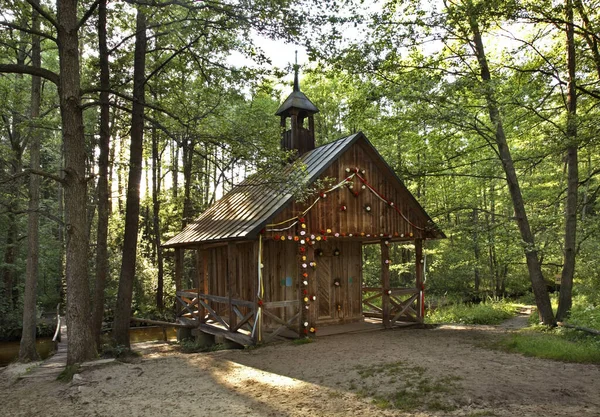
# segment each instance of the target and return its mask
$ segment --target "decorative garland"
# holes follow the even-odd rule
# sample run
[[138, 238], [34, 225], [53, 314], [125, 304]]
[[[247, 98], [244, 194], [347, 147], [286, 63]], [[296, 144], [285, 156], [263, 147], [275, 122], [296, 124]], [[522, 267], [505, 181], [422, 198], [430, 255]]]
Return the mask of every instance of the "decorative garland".
[[[314, 271], [318, 265], [315, 260], [307, 260], [307, 248], [322, 240], [326, 241], [329, 234], [337, 238], [358, 236], [365, 237], [404, 237], [403, 233], [371, 233], [360, 232], [355, 234], [343, 232], [333, 232], [330, 228], [322, 229], [317, 233], [308, 233], [305, 216], [320, 200], [326, 198], [329, 193], [345, 186], [355, 197], [359, 197], [359, 191], [354, 190], [353, 180], [355, 176], [362, 182], [360, 190], [368, 189], [372, 193], [389, 207], [394, 209], [406, 222], [416, 229], [423, 231], [427, 229], [416, 225], [409, 220], [392, 201], [387, 199], [364, 179], [365, 169], [354, 168], [346, 168], [346, 172], [350, 175], [329, 189], [319, 192], [319, 196], [301, 213], [297, 216], [277, 223], [267, 224], [260, 234], [259, 253], [259, 286], [258, 301], [257, 322], [262, 321], [263, 290], [262, 275], [262, 235], [266, 232], [286, 232], [297, 225], [298, 229], [296, 234], [275, 234], [272, 238], [276, 241], [293, 241], [298, 243], [300, 279], [302, 286], [302, 300], [305, 306], [302, 310], [301, 319], [304, 335], [315, 334], [317, 329], [310, 323], [309, 312], [312, 302], [317, 301], [317, 295], [309, 295], [309, 268]], [[317, 249], [312, 252], [314, 258], [323, 256], [323, 249]], [[372, 207], [369, 203], [363, 206], [365, 213], [371, 214]], [[334, 285], [339, 288], [342, 281], [337, 277], [334, 281]], [[342, 212], [347, 211], [347, 206], [343, 203], [338, 209]], [[334, 256], [340, 256], [340, 250], [336, 247], [333, 252]], [[341, 304], [336, 304], [337, 312], [341, 312]], [[260, 341], [260, 326], [255, 326], [253, 333], [258, 329]], [[392, 260], [386, 259], [385, 264], [389, 266]], [[420, 294], [422, 299], [424, 294], [424, 287]], [[386, 293], [391, 296], [391, 289]], [[413, 233], [409, 232], [408, 236], [412, 237]], [[390, 243], [385, 241], [386, 246]]]
[[[394, 202], [386, 198], [370, 184], [367, 181], [363, 176], [366, 170], [356, 167], [354, 168], [346, 168], [346, 172], [351, 174], [340, 182], [329, 189], [320, 192], [318, 196], [309, 207], [304, 210], [300, 215], [280, 222], [266, 225], [266, 229], [262, 229], [267, 232], [280, 232], [288, 230], [292, 228], [299, 223], [304, 230], [307, 227], [304, 221], [304, 216], [322, 199], [327, 198], [327, 194], [346, 185], [355, 197], [358, 197], [359, 192], [354, 190], [353, 178], [356, 177], [362, 182], [361, 189], [368, 189], [378, 198], [387, 205], [392, 208], [409, 224], [414, 228], [423, 231], [427, 229], [419, 226], [409, 220], [395, 204]], [[373, 208], [368, 204], [364, 206], [365, 212], [370, 213]], [[340, 211], [347, 211], [347, 206], [344, 204], [339, 207]], [[399, 234], [396, 232], [393, 237], [404, 237], [404, 234]], [[288, 226], [281, 228], [275, 228], [273, 227], [289, 224]], [[390, 234], [380, 234], [381, 237], [388, 236], [393, 236]], [[370, 234], [362, 234], [360, 235], [370, 237]], [[410, 232], [408, 236], [412, 237], [414, 233]], [[282, 235], [281, 240], [286, 240]], [[330, 228], [326, 231], [330, 234]], [[349, 238], [354, 235], [348, 234]], [[300, 234], [305, 235], [301, 230]], [[287, 237], [291, 240], [291, 236]], [[325, 236], [325, 233], [320, 234]]]

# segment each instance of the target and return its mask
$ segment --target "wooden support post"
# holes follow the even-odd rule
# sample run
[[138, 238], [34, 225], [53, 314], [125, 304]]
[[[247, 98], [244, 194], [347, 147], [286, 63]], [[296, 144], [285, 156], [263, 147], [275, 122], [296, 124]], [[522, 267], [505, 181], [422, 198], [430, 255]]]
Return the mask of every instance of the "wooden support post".
[[416, 289], [421, 292], [417, 298], [417, 320], [422, 323], [424, 320], [423, 307], [424, 309], [423, 300], [421, 296], [423, 290], [423, 268], [422, 243], [422, 239], [415, 239], [415, 245], [416, 279]]
[[[196, 279], [197, 296], [200, 300], [200, 294], [207, 294], [207, 292], [203, 291], [206, 284], [207, 270], [207, 266], [208, 258], [206, 255], [206, 250], [203, 250], [202, 247], [198, 247], [196, 254], [196, 265], [197, 269], [196, 274], [197, 278]], [[200, 324], [205, 316], [205, 310], [201, 303], [198, 303], [198, 322]]]
[[290, 149], [298, 149], [299, 143], [298, 132], [299, 134], [298, 123], [298, 118], [297, 114], [295, 110], [290, 110], [295, 113], [291, 113], [291, 134]]
[[[175, 279], [176, 293], [182, 290], [183, 264], [183, 249], [179, 248], [175, 248]], [[181, 307], [180, 307], [179, 303], [176, 303], [176, 313], [178, 317], [181, 311]]]
[[254, 308], [255, 314], [255, 321], [252, 333], [252, 338], [254, 345], [263, 342], [263, 308], [262, 306], [264, 294], [264, 285], [262, 275], [262, 235], [259, 235], [259, 239], [255, 244], [253, 253], [255, 256], [256, 262], [255, 267], [257, 272], [256, 279], [257, 277], [256, 295]]
[[[199, 285], [199, 291], [202, 291], [203, 294], [209, 294], [209, 276], [208, 272], [209, 268], [208, 262], [209, 262], [209, 250], [201, 250], [202, 262], [202, 286]], [[203, 322], [206, 315], [206, 309], [199, 302], [199, 308], [200, 318], [199, 322]], [[204, 301], [208, 304], [208, 299]]]
[[390, 290], [389, 260], [389, 247], [383, 239], [380, 244], [381, 252], [381, 267], [382, 303], [382, 316], [383, 324], [385, 328], [391, 328], [390, 317], [390, 296], [387, 291]]
[[236, 243], [230, 242], [227, 246], [227, 290], [229, 301], [229, 329], [235, 329], [237, 322], [237, 317], [233, 308], [232, 298], [236, 298], [234, 293], [235, 291], [235, 285], [237, 281], [237, 260], [238, 256]]

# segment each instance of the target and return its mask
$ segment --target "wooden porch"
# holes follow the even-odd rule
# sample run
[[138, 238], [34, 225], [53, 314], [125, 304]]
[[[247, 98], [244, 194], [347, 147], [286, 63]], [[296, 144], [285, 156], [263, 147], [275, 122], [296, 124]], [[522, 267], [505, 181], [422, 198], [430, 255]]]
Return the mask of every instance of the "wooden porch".
[[[300, 304], [299, 300], [266, 302], [260, 304], [251, 301], [200, 293], [197, 288], [177, 292], [176, 298], [181, 309], [176, 320], [211, 335], [218, 335], [244, 346], [254, 345], [261, 342], [266, 343], [283, 338], [296, 338], [300, 336]], [[287, 312], [291, 309], [295, 311], [289, 318]], [[271, 325], [265, 325], [265, 317]]]
[[[176, 291], [178, 308], [177, 321], [201, 332], [221, 337], [245, 346], [285, 339], [297, 338], [316, 334], [323, 335], [359, 329], [386, 328], [423, 323], [424, 314], [423, 305], [424, 290], [423, 281], [422, 239], [415, 239], [415, 286], [408, 288], [392, 287], [390, 281], [390, 252], [388, 239], [378, 240], [381, 251], [381, 272], [380, 287], [363, 287], [362, 276], [353, 296], [359, 304], [356, 316], [335, 321], [328, 315], [320, 314], [322, 296], [330, 315], [332, 296], [335, 286], [328, 289], [328, 285], [340, 284], [339, 278], [330, 283], [335, 275], [329, 273], [324, 280], [315, 279], [315, 268], [308, 268], [305, 260], [298, 272], [296, 245], [291, 244], [289, 256], [282, 256], [281, 259], [292, 259], [287, 274], [299, 274], [301, 278], [291, 285], [294, 279], [290, 277], [280, 283], [271, 278], [267, 285], [269, 291], [264, 291], [263, 271], [249, 279], [242, 279], [247, 275], [244, 271], [261, 270], [258, 266], [263, 262], [262, 245], [237, 245], [232, 243], [212, 247], [212, 254], [205, 248], [198, 251], [197, 266], [198, 275], [197, 288]], [[320, 256], [319, 263], [321, 270], [334, 271], [337, 278], [349, 275], [342, 261], [338, 270], [326, 267], [326, 256]], [[285, 273], [285, 267], [272, 268], [268, 274], [279, 276]], [[313, 248], [309, 248], [304, 257], [314, 258]], [[313, 287], [302, 284], [302, 280], [316, 282]], [[177, 249], [175, 259], [182, 260], [181, 255]], [[182, 265], [175, 272], [181, 277]], [[278, 251], [266, 256], [280, 256]], [[210, 294], [211, 290], [218, 291], [220, 295]]]
[[[258, 304], [248, 301], [200, 293], [196, 288], [177, 292], [177, 300], [181, 308], [177, 321], [207, 334], [219, 336], [243, 346], [249, 346], [273, 341], [294, 339], [304, 336], [300, 319], [300, 300], [267, 302], [259, 308]], [[363, 319], [358, 322], [330, 325], [319, 328], [318, 335], [323, 336], [346, 333], [353, 333], [382, 330], [386, 328], [405, 327], [423, 323], [420, 309], [421, 291], [415, 288], [395, 288], [388, 290], [381, 288], [363, 287]], [[285, 317], [285, 311], [292, 307], [296, 313], [289, 318]], [[268, 318], [272, 326], [264, 326], [262, 318]]]

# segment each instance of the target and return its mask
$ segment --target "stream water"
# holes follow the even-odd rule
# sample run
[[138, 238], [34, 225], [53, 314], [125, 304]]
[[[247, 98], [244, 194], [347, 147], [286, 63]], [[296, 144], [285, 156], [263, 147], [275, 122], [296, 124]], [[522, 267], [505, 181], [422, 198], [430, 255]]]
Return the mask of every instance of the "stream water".
[[[14, 361], [18, 356], [19, 351], [20, 343], [19, 341], [11, 341], [9, 342], [0, 342], [0, 366], [5, 366]], [[54, 343], [52, 342], [52, 338], [41, 338], [36, 340], [36, 349], [41, 358], [44, 359], [48, 357], [54, 350]]]
[[[146, 327], [136, 327], [130, 329], [130, 343], [136, 343], [150, 341], [161, 340], [165, 339], [162, 327], [154, 326], [148, 326]], [[10, 342], [0, 342], [0, 367], [8, 365], [15, 360], [18, 356], [20, 341], [12, 341]], [[38, 352], [42, 359], [47, 358], [54, 350], [54, 344], [50, 338], [41, 338], [36, 341], [36, 347]], [[177, 332], [175, 327], [165, 327], [167, 340], [176, 340], [177, 336]]]

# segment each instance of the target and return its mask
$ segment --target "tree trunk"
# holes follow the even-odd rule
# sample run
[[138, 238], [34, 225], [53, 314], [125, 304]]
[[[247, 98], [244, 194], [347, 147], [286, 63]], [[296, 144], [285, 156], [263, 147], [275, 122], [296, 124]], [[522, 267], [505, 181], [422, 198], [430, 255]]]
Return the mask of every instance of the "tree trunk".
[[572, 0], [565, 0], [565, 7], [566, 20], [568, 81], [567, 90], [567, 126], [566, 130], [567, 152], [566, 158], [568, 166], [568, 179], [565, 215], [564, 260], [561, 278], [561, 284], [557, 314], [557, 320], [561, 321], [567, 317], [572, 307], [572, 296], [573, 278], [575, 266], [576, 245], [577, 209], [578, 184], [579, 180], [578, 171], [577, 115], [576, 113], [577, 107], [576, 82], [576, 67]]
[[473, 229], [473, 247], [475, 260], [474, 273], [474, 289], [475, 293], [479, 293], [480, 287], [480, 251], [478, 235], [479, 221], [478, 211], [475, 207], [472, 211]]
[[[29, 183], [28, 232], [28, 251], [23, 306], [22, 333], [19, 352], [19, 362], [26, 362], [39, 360], [39, 356], [36, 350], [36, 299], [38, 271], [39, 247], [39, 219], [40, 179], [39, 175], [31, 174]], [[34, 121], [39, 117], [41, 96], [41, 78], [33, 75], [32, 80], [29, 138], [30, 142], [30, 166], [32, 170], [40, 170], [40, 143], [39, 130], [35, 128]], [[32, 50], [31, 54], [32, 66], [41, 68], [41, 52], [40, 39], [38, 35], [32, 35]], [[39, 17], [36, 11], [32, 9], [32, 30], [39, 31]], [[35, 4], [39, 5], [39, 0], [33, 0]]]
[[164, 267], [163, 254], [161, 244], [160, 213], [160, 200], [159, 198], [161, 186], [160, 181], [161, 172], [160, 167], [160, 159], [158, 145], [159, 136], [157, 131], [154, 127], [152, 130], [152, 189], [153, 211], [153, 221], [154, 243], [157, 261], [157, 279], [156, 302], [156, 307], [161, 311], [164, 307], [163, 299], [164, 275]]
[[[19, 226], [16, 213], [20, 210], [20, 194], [22, 186], [22, 180], [18, 176], [10, 183], [7, 191], [10, 196], [7, 206], [7, 222], [6, 243], [2, 268], [2, 274], [6, 299], [9, 309], [17, 308], [19, 298], [16, 268], [16, 262], [18, 258], [19, 246], [18, 240], [19, 234]], [[10, 154], [9, 164], [11, 176], [22, 173], [24, 144], [22, 132], [23, 111], [15, 101], [9, 118], [5, 118], [6, 128], [10, 144]], [[23, 33], [20, 34], [17, 57], [17, 65], [24, 65], [26, 57], [26, 46]], [[14, 92], [15, 97], [20, 97], [24, 93], [17, 81]], [[15, 74], [17, 80], [22, 79], [22, 74]]]
[[173, 199], [176, 201], [178, 197], [178, 179], [179, 169], [178, 165], [179, 161], [179, 145], [176, 141], [172, 141], [172, 152], [171, 156], [172, 160], [172, 184], [173, 182], [172, 195]]
[[[65, 220], [64, 197], [64, 187], [62, 183], [57, 183], [57, 204], [58, 218], [62, 221], [57, 226], [57, 241], [59, 246], [58, 249], [59, 252], [57, 270], [59, 274], [57, 281], [57, 292], [59, 295], [59, 299], [62, 304], [66, 306], [66, 287], [65, 266], [66, 262], [65, 257], [66, 248], [65, 241]], [[64, 143], [61, 144], [60, 157], [60, 167], [61, 171], [64, 170]]]
[[98, 30], [100, 77], [100, 86], [102, 91], [100, 95], [100, 130], [99, 141], [100, 153], [98, 163], [98, 187], [97, 191], [98, 207], [96, 262], [96, 271], [93, 309], [93, 329], [96, 346], [100, 348], [100, 341], [105, 299], [104, 295], [108, 271], [108, 252], [107, 248], [108, 236], [109, 206], [108, 171], [110, 147], [110, 116], [109, 95], [108, 91], [110, 87], [109, 72], [109, 55], [107, 45], [107, 34], [106, 30], [107, 14], [107, 0], [100, 0], [98, 12]]
[[65, 170], [64, 186], [66, 226], [66, 265], [68, 350], [67, 365], [88, 361], [97, 355], [91, 327], [90, 312], [90, 296], [88, 279], [87, 262], [88, 239], [86, 227], [87, 185], [85, 175], [85, 140], [81, 102], [77, 0], [57, 0], [58, 27], [57, 31], [60, 71], [59, 94], [62, 125], [62, 131], [65, 153]]
[[488, 108], [489, 118], [495, 128], [495, 139], [502, 164], [506, 177], [507, 183], [513, 204], [515, 215], [522, 239], [525, 245], [524, 249], [530, 278], [538, 309], [543, 322], [549, 325], [554, 325], [555, 321], [548, 292], [539, 261], [534, 237], [530, 227], [514, 165], [503, 127], [501, 117], [492, 83], [491, 76], [478, 23], [474, 14], [469, 12], [469, 23], [473, 36], [474, 48], [480, 68], [481, 76], [484, 86], [484, 93]]
[[137, 241], [139, 229], [140, 195], [140, 183], [142, 170], [144, 115], [145, 93], [144, 95], [145, 81], [146, 35], [146, 19], [144, 13], [138, 8], [136, 23], [136, 35], [134, 61], [134, 81], [130, 151], [130, 161], [127, 192], [125, 226], [122, 263], [119, 284], [118, 295], [113, 328], [113, 338], [116, 344], [129, 348], [129, 328], [137, 252]]
[[186, 139], [182, 141], [183, 145], [183, 156], [184, 192], [183, 212], [182, 219], [182, 229], [192, 220], [193, 212], [191, 196], [192, 176], [192, 168], [194, 148], [196, 143], [194, 139]]

